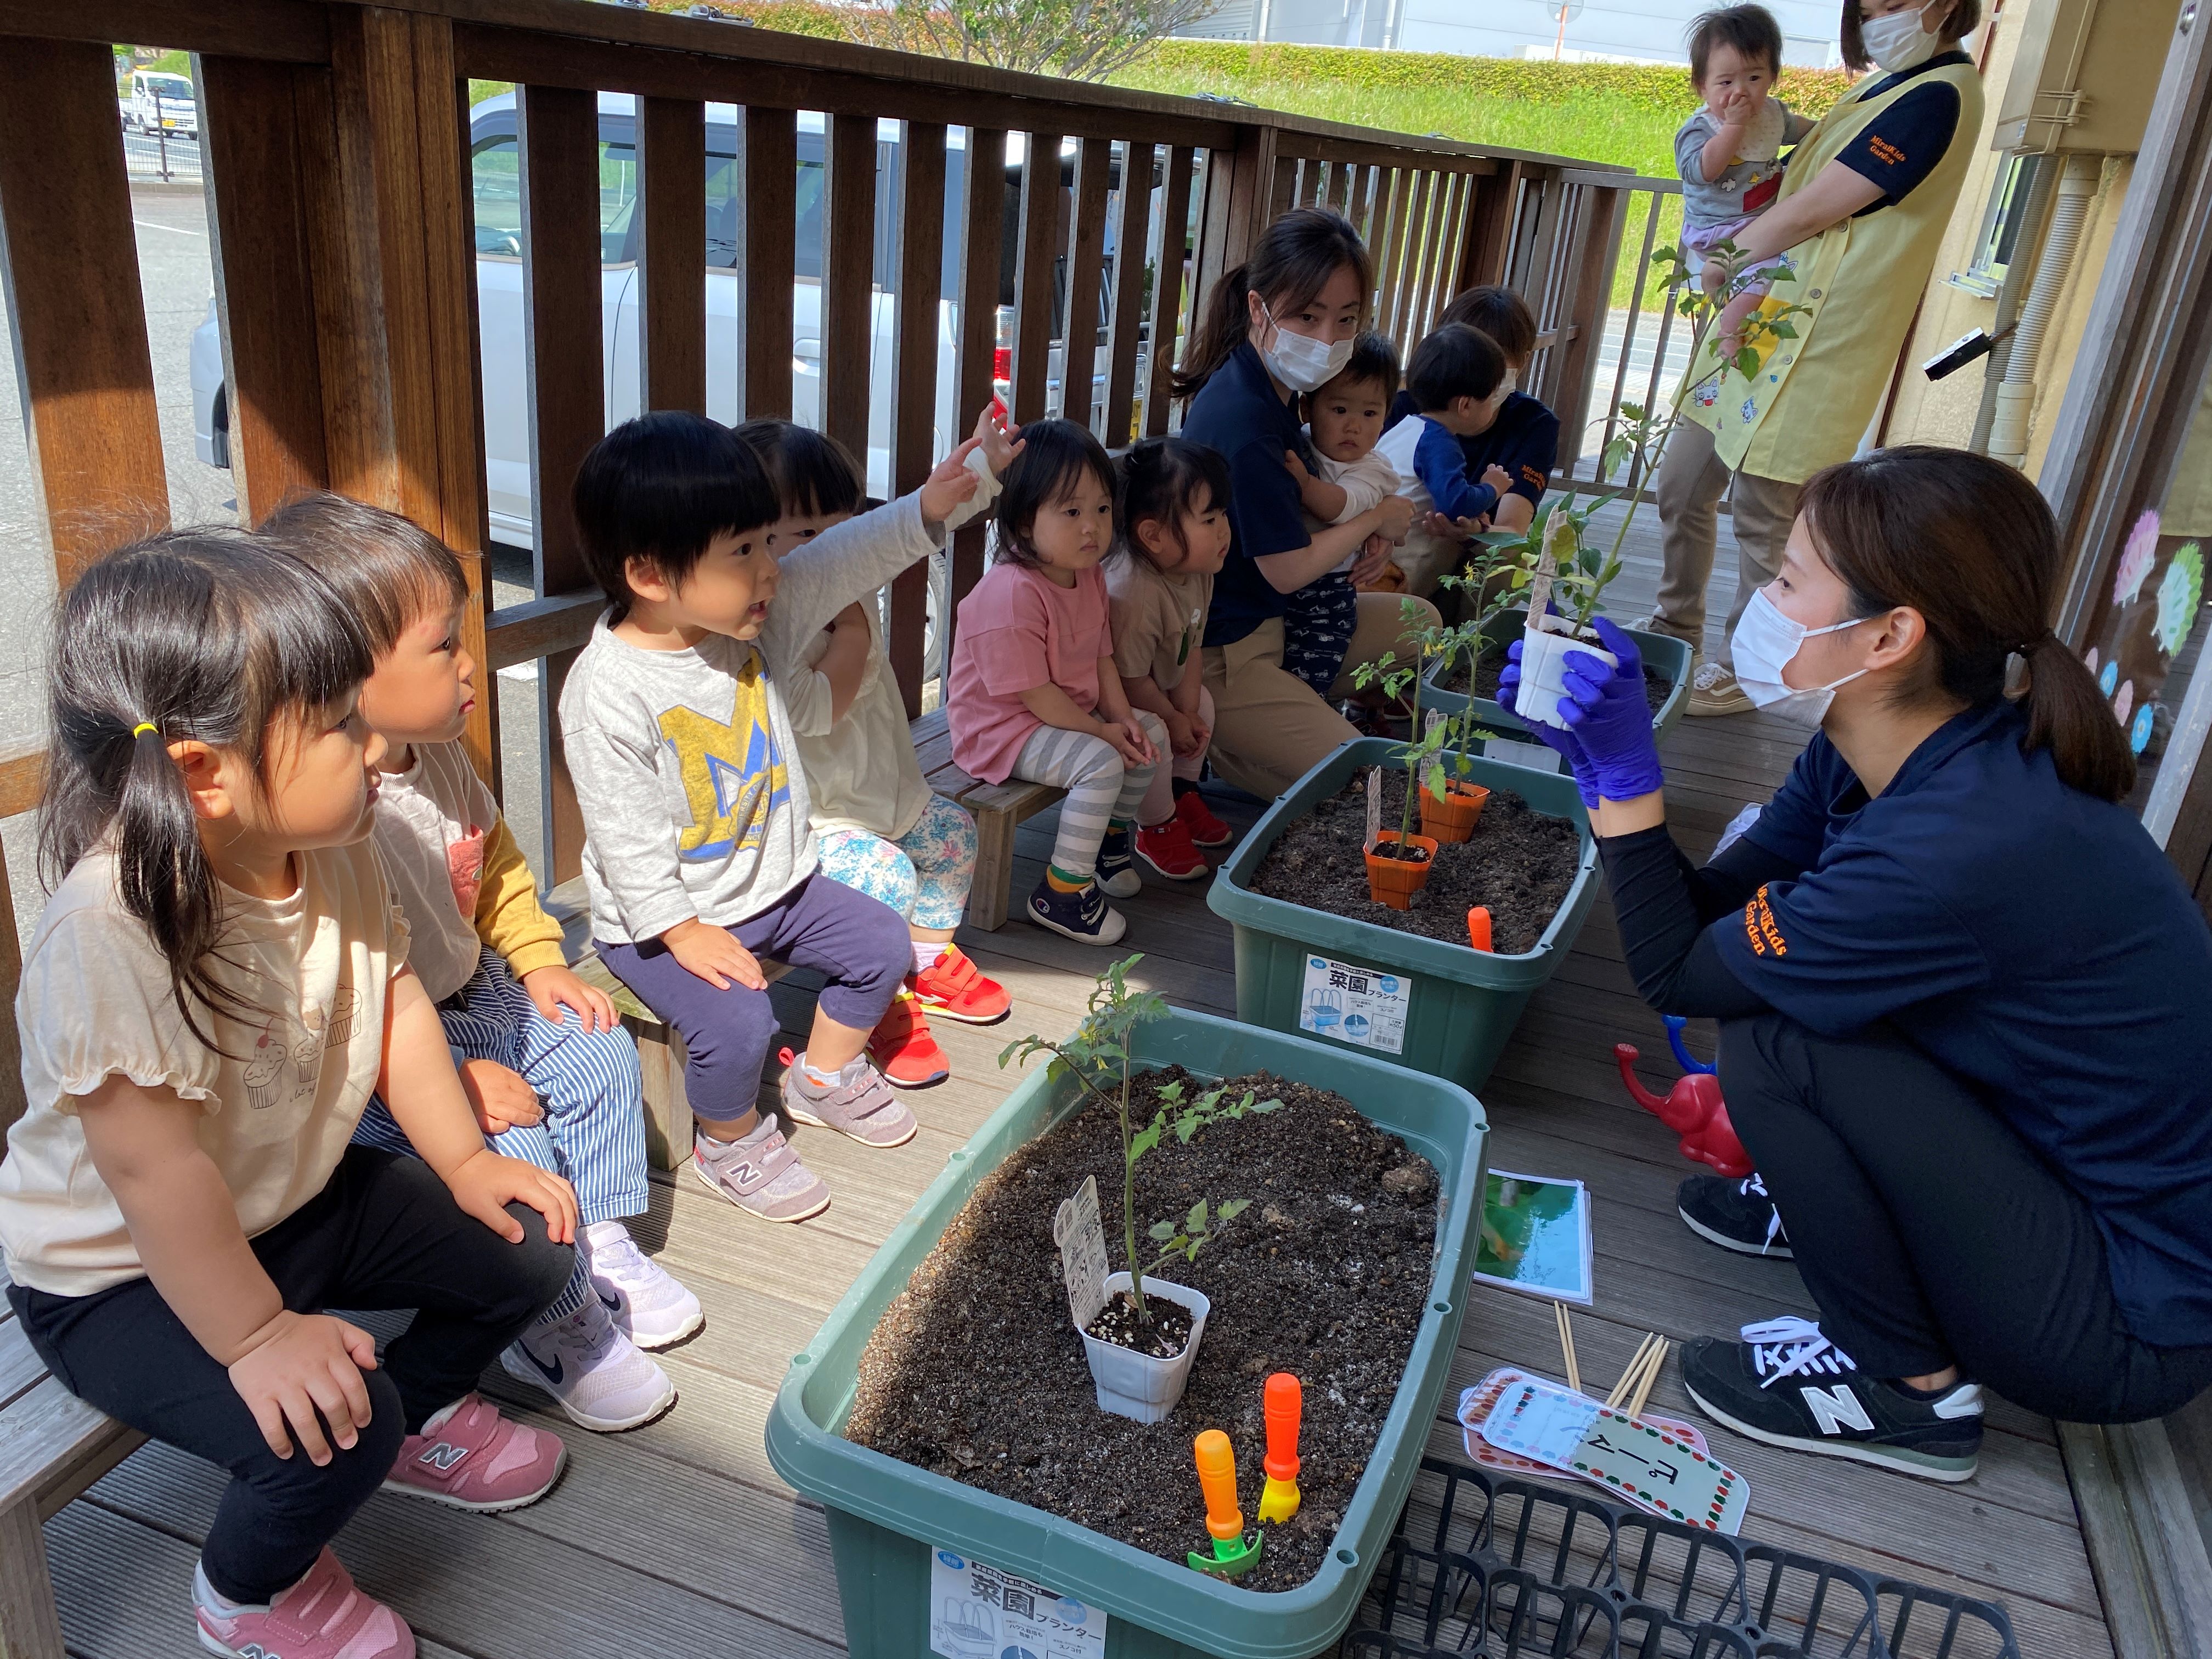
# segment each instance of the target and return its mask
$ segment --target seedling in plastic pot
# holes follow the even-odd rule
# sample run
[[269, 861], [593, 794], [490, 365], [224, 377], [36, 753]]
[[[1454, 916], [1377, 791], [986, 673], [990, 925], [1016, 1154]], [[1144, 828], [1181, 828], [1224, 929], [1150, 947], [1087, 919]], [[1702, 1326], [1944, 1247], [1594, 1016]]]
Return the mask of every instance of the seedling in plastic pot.
[[1225, 1103], [1226, 1091], [1215, 1087], [1185, 1105], [1182, 1083], [1170, 1083], [1158, 1091], [1164, 1104], [1143, 1127], [1133, 1127], [1129, 1102], [1133, 1083], [1131, 1036], [1138, 1025], [1164, 1017], [1168, 1007], [1158, 994], [1132, 989], [1127, 978], [1142, 957], [1133, 956], [1107, 968], [1089, 997], [1085, 1017], [1070, 1037], [1056, 1042], [1033, 1034], [1008, 1045], [1000, 1056], [1000, 1066], [1049, 1054], [1048, 1077], [1070, 1078], [1117, 1115], [1124, 1162], [1121, 1217], [1132, 1303], [1140, 1323], [1148, 1328], [1154, 1322], [1144, 1295], [1144, 1279], [1175, 1258], [1193, 1261], [1224, 1226], [1249, 1206], [1249, 1200], [1200, 1200], [1182, 1218], [1160, 1221], [1149, 1230], [1149, 1237], [1164, 1247], [1149, 1264], [1140, 1258], [1133, 1185], [1137, 1164], [1170, 1133], [1184, 1145], [1216, 1121], [1273, 1113], [1282, 1107], [1280, 1099], [1258, 1100], [1251, 1091]]

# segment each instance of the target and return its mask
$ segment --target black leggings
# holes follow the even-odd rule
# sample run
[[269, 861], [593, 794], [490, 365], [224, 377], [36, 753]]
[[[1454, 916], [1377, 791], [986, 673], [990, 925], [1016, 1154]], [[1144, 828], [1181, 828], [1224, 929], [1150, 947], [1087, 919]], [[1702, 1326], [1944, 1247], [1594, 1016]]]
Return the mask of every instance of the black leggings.
[[2109, 1425], [2164, 1416], [2212, 1383], [2212, 1347], [2154, 1348], [2131, 1334], [2112, 1296], [2102, 1238], [2087, 1205], [1972, 1090], [1887, 1025], [1832, 1040], [1771, 1011], [1721, 1022], [1718, 1071], [1732, 1121], [1780, 1210], [1797, 1267], [1820, 1310], [1822, 1331], [1869, 1375], [1885, 1378], [1925, 1375], [1951, 1364], [2028, 1410], [2063, 1419]]
[[479, 1372], [563, 1289], [572, 1270], [573, 1249], [550, 1243], [540, 1215], [517, 1204], [507, 1207], [526, 1230], [523, 1243], [512, 1245], [457, 1207], [441, 1179], [421, 1160], [358, 1146], [349, 1147], [324, 1192], [251, 1244], [290, 1310], [419, 1309], [412, 1325], [387, 1347], [379, 1369], [363, 1373], [373, 1414], [354, 1446], [318, 1469], [297, 1447], [289, 1459], [274, 1455], [226, 1370], [195, 1339], [144, 1277], [84, 1297], [61, 1297], [10, 1285], [8, 1291], [33, 1349], [69, 1391], [142, 1432], [228, 1468], [233, 1474], [204, 1547], [202, 1561], [213, 1588], [233, 1600], [261, 1603], [304, 1575], [324, 1547], [390, 1472], [404, 1436], [473, 1388]]

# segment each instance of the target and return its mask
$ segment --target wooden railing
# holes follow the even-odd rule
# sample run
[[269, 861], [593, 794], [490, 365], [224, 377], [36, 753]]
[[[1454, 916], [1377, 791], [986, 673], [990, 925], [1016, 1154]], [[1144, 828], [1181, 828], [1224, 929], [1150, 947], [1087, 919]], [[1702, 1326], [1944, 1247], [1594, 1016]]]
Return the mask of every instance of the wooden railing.
[[[599, 94], [635, 98], [638, 397], [644, 407], [708, 409], [709, 379], [734, 378], [734, 414], [792, 413], [799, 156], [820, 112], [819, 423], [859, 453], [885, 418], [892, 489], [914, 489], [955, 435], [939, 417], [942, 379], [963, 424], [993, 394], [1002, 333], [1013, 412], [1087, 419], [1110, 445], [1171, 427], [1166, 377], [1196, 300], [1288, 205], [1321, 201], [1351, 216], [1376, 253], [1376, 324], [1407, 348], [1461, 287], [1508, 280], [1535, 305], [1545, 335], [1529, 388], [1565, 411], [1589, 406], [1628, 202], [1631, 175], [1565, 160], [1032, 76], [574, 0], [0, 0], [0, 218], [38, 485], [62, 581], [123, 537], [166, 524], [168, 502], [109, 46], [123, 40], [195, 53], [233, 466], [249, 523], [301, 489], [328, 488], [407, 513], [458, 550], [470, 574], [469, 644], [490, 667], [537, 661], [545, 856], [555, 882], [575, 872], [583, 833], [549, 716], [596, 611], [566, 503], [577, 464], [607, 426]], [[522, 219], [523, 386], [492, 388], [526, 407], [536, 598], [493, 607], [468, 91], [471, 79], [513, 82]], [[733, 267], [736, 343], [709, 363], [704, 174], [708, 122], [736, 122], [742, 204]], [[919, 567], [896, 583], [888, 610], [888, 652], [910, 709], [921, 706], [932, 572]], [[957, 537], [936, 595], [941, 653], [957, 600], [981, 574], [983, 534]], [[471, 715], [470, 750], [497, 788], [495, 698]], [[879, 121], [902, 123], [895, 201], [878, 204]], [[13, 761], [0, 808], [21, 811], [35, 793], [36, 757]], [[13, 997], [12, 930], [0, 930], [0, 993]], [[1006, 167], [1008, 133], [1028, 135], [1019, 171]], [[889, 307], [890, 350], [874, 349]]]

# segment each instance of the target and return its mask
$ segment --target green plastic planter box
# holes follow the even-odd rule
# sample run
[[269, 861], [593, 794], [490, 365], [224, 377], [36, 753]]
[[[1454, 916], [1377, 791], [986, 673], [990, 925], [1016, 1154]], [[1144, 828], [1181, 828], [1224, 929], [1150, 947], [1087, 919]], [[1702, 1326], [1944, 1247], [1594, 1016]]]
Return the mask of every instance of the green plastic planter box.
[[[1265, 1068], [1343, 1096], [1431, 1162], [1441, 1179], [1437, 1248], [1430, 1300], [1396, 1397], [1324, 1566], [1294, 1591], [1255, 1594], [1218, 1582], [1054, 1516], [911, 1467], [843, 1439], [860, 1359], [881, 1317], [981, 1180], [1014, 1150], [1078, 1109], [1079, 1088], [1035, 1068], [966, 1144], [899, 1224], [787, 1371], [769, 1419], [765, 1443], [772, 1467], [798, 1491], [825, 1506], [848, 1647], [854, 1659], [919, 1659], [931, 1652], [932, 1553], [940, 1551], [1031, 1579], [1109, 1616], [1106, 1659], [1308, 1659], [1329, 1649], [1350, 1622], [1411, 1486], [1453, 1358], [1475, 1249], [1474, 1214], [1485, 1171], [1486, 1123], [1480, 1103], [1462, 1088], [1437, 1079], [1413, 1079], [1361, 1055], [1202, 1014], [1177, 1011], [1137, 1030], [1134, 1052], [1145, 1065], [1179, 1064], [1214, 1079]], [[1198, 1366], [1237, 1359], [1202, 1345]], [[1066, 1319], [1065, 1301], [1055, 1298], [1042, 1316]]]
[[[1517, 791], [1535, 811], [1571, 820], [1581, 836], [1581, 864], [1574, 883], [1534, 950], [1514, 955], [1492, 954], [1254, 893], [1248, 884], [1277, 837], [1364, 768], [1393, 764], [1403, 744], [1369, 737], [1342, 745], [1300, 780], [1249, 830], [1208, 890], [1208, 906], [1234, 926], [1237, 1016], [1252, 1024], [1311, 1038], [1478, 1090], [1486, 1079], [1532, 993], [1554, 973], [1578, 933], [1597, 894], [1596, 848], [1572, 779], [1477, 757], [1471, 760], [1471, 781]], [[1398, 1048], [1391, 1050], [1382, 1018], [1356, 1027], [1349, 1013], [1335, 1018], [1333, 1027], [1364, 1036], [1358, 1043], [1302, 1026], [1302, 1017], [1336, 971], [1329, 963], [1364, 973], [1403, 1022]]]
[[[1669, 677], [1673, 690], [1652, 719], [1656, 732], [1663, 735], [1680, 719], [1686, 705], [1692, 656], [1692, 647], [1685, 641], [1669, 635], [1636, 629], [1623, 629], [1635, 643], [1644, 664]], [[1440, 661], [1430, 666], [1422, 695], [1423, 708], [1433, 706], [1455, 717], [1470, 702], [1466, 694], [1445, 690], [1433, 683], [1446, 665]], [[1525, 738], [1529, 729], [1527, 723], [1504, 711], [1492, 698], [1474, 698], [1478, 723], [1495, 728], [1503, 735]], [[1510, 642], [1525, 629], [1526, 611], [1517, 608], [1500, 613], [1486, 631], [1492, 639]]]

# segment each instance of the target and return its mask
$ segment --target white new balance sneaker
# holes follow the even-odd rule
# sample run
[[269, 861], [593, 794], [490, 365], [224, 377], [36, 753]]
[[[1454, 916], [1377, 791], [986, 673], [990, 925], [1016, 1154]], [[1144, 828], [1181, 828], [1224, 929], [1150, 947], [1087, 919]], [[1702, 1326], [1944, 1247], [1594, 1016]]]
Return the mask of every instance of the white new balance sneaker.
[[675, 1402], [678, 1392], [660, 1367], [617, 1328], [605, 1303], [594, 1293], [576, 1314], [525, 1333], [501, 1354], [501, 1365], [509, 1375], [548, 1392], [572, 1420], [589, 1431], [611, 1432], [638, 1427], [663, 1415]]
[[589, 1271], [593, 1288], [617, 1326], [640, 1350], [656, 1351], [672, 1346], [696, 1332], [704, 1323], [699, 1299], [641, 1251], [621, 1220], [591, 1223], [584, 1229], [589, 1245]]

